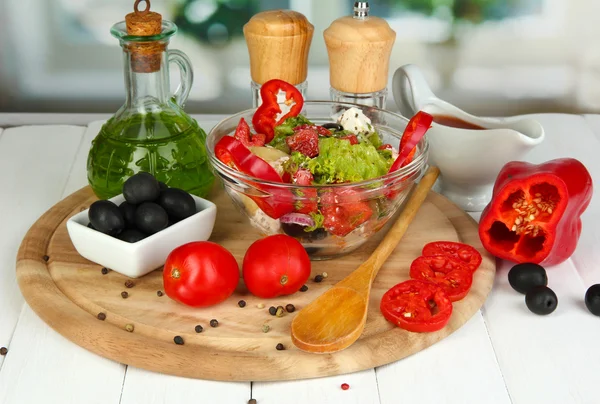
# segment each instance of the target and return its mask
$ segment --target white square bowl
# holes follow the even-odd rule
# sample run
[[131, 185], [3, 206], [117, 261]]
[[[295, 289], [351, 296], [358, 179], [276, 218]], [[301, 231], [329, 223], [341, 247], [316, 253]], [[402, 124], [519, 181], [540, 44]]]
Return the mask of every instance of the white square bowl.
[[[197, 213], [163, 230], [135, 243], [130, 243], [123, 241], [87, 227], [89, 222], [88, 215], [89, 209], [76, 214], [67, 221], [67, 229], [72, 242], [78, 253], [85, 258], [93, 262], [132, 278], [138, 278], [164, 265], [167, 257], [173, 249], [188, 242], [208, 240], [213, 230], [216, 218], [216, 205], [209, 201], [192, 195], [196, 203]], [[122, 194], [109, 200], [118, 205], [125, 200]]]

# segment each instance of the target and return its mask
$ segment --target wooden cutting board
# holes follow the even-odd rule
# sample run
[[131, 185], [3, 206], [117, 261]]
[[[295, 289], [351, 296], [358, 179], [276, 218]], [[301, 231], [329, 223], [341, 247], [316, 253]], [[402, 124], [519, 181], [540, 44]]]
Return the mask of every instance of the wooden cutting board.
[[[299, 310], [362, 263], [384, 235], [385, 229], [354, 253], [334, 260], [313, 262], [308, 291], [281, 298], [261, 299], [249, 295], [241, 280], [234, 295], [220, 305], [202, 309], [189, 308], [156, 293], [162, 289], [162, 273], [160, 269], [134, 281], [135, 287], [125, 288], [128, 278], [113, 271], [103, 275], [99, 266], [81, 257], [75, 250], [67, 234], [66, 223], [68, 218], [86, 208], [97, 198], [87, 186], [50, 208], [29, 230], [19, 250], [16, 267], [18, 283], [27, 302], [44, 321], [66, 338], [95, 353], [118, 362], [158, 372], [193, 378], [235, 381], [259, 381], [301, 379], [354, 372], [387, 364], [419, 352], [446, 337], [466, 323], [481, 307], [492, 287], [495, 271], [495, 261], [483, 248], [479, 241], [476, 222], [447, 199], [436, 193], [430, 193], [400, 244], [380, 271], [373, 287], [365, 332], [355, 344], [343, 351], [332, 354], [308, 354], [294, 347], [290, 338], [290, 325], [295, 313], [287, 313], [280, 318], [268, 314], [268, 307], [292, 303]], [[475, 274], [472, 289], [466, 298], [456, 304], [449, 324], [441, 331], [424, 334], [406, 332], [385, 321], [379, 310], [379, 303], [384, 291], [408, 278], [409, 265], [420, 253], [424, 243], [440, 240], [462, 241], [476, 247], [483, 256], [483, 263]], [[240, 263], [248, 246], [261, 236], [235, 208], [224, 192], [218, 189], [211, 198], [218, 206], [217, 222], [211, 239], [229, 249]], [[323, 271], [329, 275], [322, 283], [315, 283], [312, 278]], [[172, 339], [178, 335], [184, 339], [185, 345], [176, 345]], [[215, 329], [209, 326], [210, 319], [218, 319], [219, 325]], [[96, 318], [99, 312], [107, 314], [104, 322]], [[194, 331], [196, 324], [205, 328], [201, 334]], [[261, 331], [264, 323], [270, 326], [268, 334]], [[287, 349], [280, 351], [274, 349], [281, 342]], [[132, 333], [125, 329], [127, 323], [135, 326]], [[241, 309], [237, 303], [242, 298], [247, 306]], [[129, 298], [121, 298], [122, 291], [128, 291]], [[256, 308], [259, 303], [266, 305], [263, 309]]]

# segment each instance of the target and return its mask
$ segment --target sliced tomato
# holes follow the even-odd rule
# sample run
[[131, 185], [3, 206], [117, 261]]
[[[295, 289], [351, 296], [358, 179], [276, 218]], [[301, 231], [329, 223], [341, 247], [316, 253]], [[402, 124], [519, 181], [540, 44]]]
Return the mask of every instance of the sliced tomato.
[[433, 283], [420, 280], [408, 280], [394, 286], [383, 295], [380, 305], [380, 310], [386, 319], [405, 330], [413, 332], [433, 332], [444, 328], [451, 316], [453, 308], [452, 304], [442, 288]]
[[[296, 212], [301, 213], [308, 214], [316, 212], [318, 210], [317, 199], [317, 190], [313, 188], [306, 188], [304, 189], [297, 189], [295, 192], [299, 198], [294, 203]], [[299, 185], [308, 186], [312, 185], [314, 178], [311, 172], [306, 169], [299, 169], [293, 176], [294, 183]]]
[[347, 140], [349, 141], [351, 145], [355, 145], [359, 143], [359, 142], [356, 135], [353, 134], [338, 138], [341, 140]]
[[310, 128], [316, 130], [318, 134], [318, 135], [328, 137], [332, 135], [332, 132], [326, 128], [323, 127], [318, 125], [303, 124], [303, 125], [298, 126], [293, 129], [294, 132], [304, 129]]
[[390, 144], [384, 144], [382, 145], [377, 149], [382, 150], [391, 150], [389, 151], [393, 150], [393, 146]]
[[482, 262], [482, 256], [475, 248], [467, 244], [450, 241], [439, 241], [435, 242], [431, 242], [423, 246], [422, 255], [426, 256], [441, 255], [457, 259], [466, 264], [469, 269], [473, 272], [478, 269]]
[[420, 256], [411, 263], [410, 270], [410, 277], [414, 279], [433, 282], [441, 287], [452, 302], [458, 301], [464, 298], [470, 290], [472, 283], [472, 273], [468, 267], [463, 263], [453, 258], [445, 256]]
[[244, 118], [241, 118], [235, 132], [234, 137], [241, 142], [244, 146], [248, 147], [255, 146], [265, 146], [266, 135], [259, 133], [255, 134], [251, 134], [250, 128], [248, 124]]
[[373, 211], [368, 202], [361, 200], [360, 193], [351, 189], [346, 189], [342, 190], [337, 190], [329, 191], [321, 195], [321, 208], [324, 218], [324, 228], [334, 235], [343, 237], [350, 233], [371, 218]]

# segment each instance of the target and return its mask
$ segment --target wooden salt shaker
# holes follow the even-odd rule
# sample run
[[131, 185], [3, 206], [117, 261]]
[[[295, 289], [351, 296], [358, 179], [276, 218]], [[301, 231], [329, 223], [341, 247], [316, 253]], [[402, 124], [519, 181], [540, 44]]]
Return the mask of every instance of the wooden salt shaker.
[[384, 108], [387, 95], [387, 88], [390, 54], [395, 41], [396, 35], [385, 20], [378, 17], [369, 16], [369, 3], [356, 1], [354, 5], [354, 15], [340, 18], [334, 21], [324, 32], [324, 37], [327, 47], [330, 65], [330, 73], [331, 97], [333, 101], [354, 103]]
[[314, 27], [303, 14], [289, 10], [269, 10], [257, 14], [252, 17], [243, 29], [249, 52], [252, 83], [253, 104], [256, 108], [260, 103], [260, 86], [271, 79], [279, 79], [295, 85], [305, 97], [307, 83], [308, 55], [314, 31]]

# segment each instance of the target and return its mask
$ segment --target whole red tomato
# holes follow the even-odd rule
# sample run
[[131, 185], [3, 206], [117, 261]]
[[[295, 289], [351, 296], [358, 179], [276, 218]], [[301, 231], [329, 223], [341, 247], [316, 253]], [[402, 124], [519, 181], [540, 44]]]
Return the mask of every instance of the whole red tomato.
[[280, 234], [267, 237], [253, 243], [246, 252], [243, 263], [243, 279], [248, 289], [253, 295], [263, 298], [270, 298], [292, 294], [298, 291], [310, 277], [311, 265], [307, 252], [297, 240], [289, 236]]
[[189, 306], [198, 307], [204, 307], [214, 305], [225, 300], [234, 292], [239, 280], [239, 267], [233, 255], [223, 247], [215, 243], [203, 241], [187, 243], [173, 250], [167, 258], [163, 271], [163, 281], [166, 294], [172, 299]]

